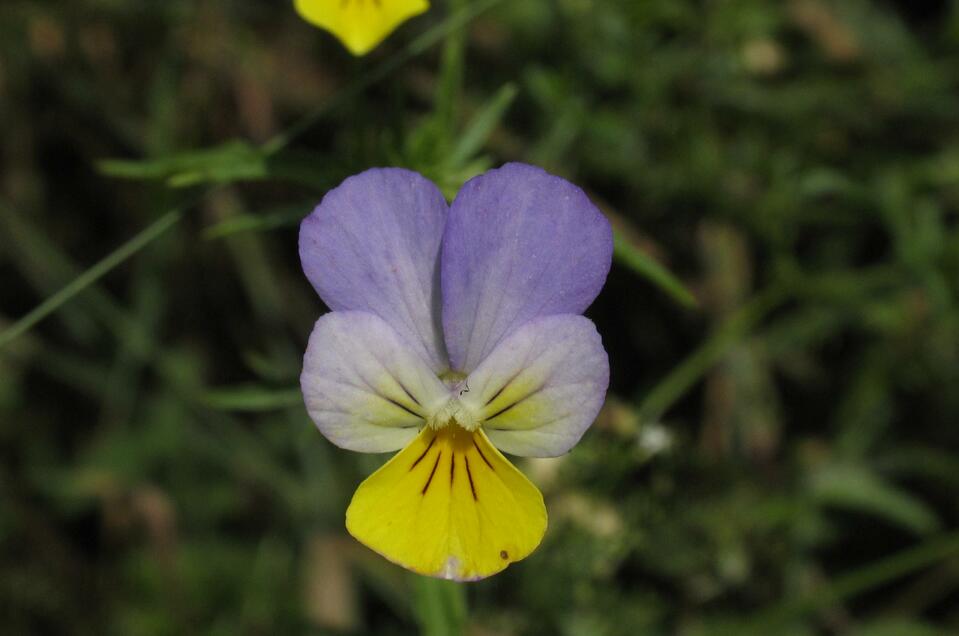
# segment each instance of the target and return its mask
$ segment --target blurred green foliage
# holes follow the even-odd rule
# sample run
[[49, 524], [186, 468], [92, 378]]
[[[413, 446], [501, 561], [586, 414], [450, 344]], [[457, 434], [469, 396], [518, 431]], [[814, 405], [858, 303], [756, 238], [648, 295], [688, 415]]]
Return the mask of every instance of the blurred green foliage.
[[[0, 616], [5, 634], [427, 633], [608, 635], [821, 634], [920, 636], [959, 633], [959, 98], [959, 3], [849, 0], [643, 0], [457, 0], [406, 25], [370, 57], [357, 62], [282, 3], [172, 0], [162, 3], [4, 1], [0, 10]], [[536, 163], [583, 185], [616, 227], [616, 261], [607, 287], [591, 310], [611, 356], [612, 386], [606, 408], [581, 445], [564, 458], [519, 463], [546, 494], [552, 525], [540, 550], [499, 576], [465, 587], [416, 578], [366, 551], [345, 534], [342, 514], [357, 483], [384, 459], [338, 451], [320, 436], [304, 413], [296, 386], [307, 335], [323, 308], [297, 266], [296, 225], [331, 185], [371, 165], [406, 165], [429, 175], [450, 197], [472, 174], [513, 159]]]

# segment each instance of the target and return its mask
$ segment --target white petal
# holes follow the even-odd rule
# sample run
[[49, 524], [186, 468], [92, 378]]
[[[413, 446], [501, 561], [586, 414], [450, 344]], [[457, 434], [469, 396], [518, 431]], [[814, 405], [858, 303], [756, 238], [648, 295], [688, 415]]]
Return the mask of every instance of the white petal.
[[484, 429], [492, 442], [502, 451], [521, 456], [549, 457], [563, 454], [575, 445], [595, 419], [604, 400], [609, 378], [608, 358], [593, 322], [581, 316], [558, 315], [535, 319], [525, 324], [502, 341], [468, 378], [460, 399], [482, 415]]
[[308, 413], [323, 434], [337, 446], [361, 452], [388, 452], [400, 449], [416, 437], [429, 411], [448, 398], [448, 391], [422, 356], [416, 353], [384, 320], [373, 314], [360, 311], [342, 311], [329, 313], [317, 320], [305, 354], [301, 385]]

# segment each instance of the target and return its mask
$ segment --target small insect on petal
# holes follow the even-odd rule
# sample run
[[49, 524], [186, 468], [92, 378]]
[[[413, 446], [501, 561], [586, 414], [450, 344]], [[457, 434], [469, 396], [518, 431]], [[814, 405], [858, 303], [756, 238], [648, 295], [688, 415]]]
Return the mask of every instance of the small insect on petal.
[[500, 572], [512, 562], [523, 559], [538, 546], [546, 530], [547, 516], [542, 497], [538, 490], [492, 446], [481, 430], [471, 432], [454, 425], [437, 430], [425, 428], [416, 439], [359, 487], [347, 512], [347, 528], [354, 537], [388, 559], [421, 574], [455, 580], [476, 580]]
[[295, 0], [295, 7], [303, 18], [313, 24], [330, 32], [337, 37], [352, 54], [359, 56], [364, 55], [374, 48], [403, 22], [426, 11], [429, 7], [428, 0]]

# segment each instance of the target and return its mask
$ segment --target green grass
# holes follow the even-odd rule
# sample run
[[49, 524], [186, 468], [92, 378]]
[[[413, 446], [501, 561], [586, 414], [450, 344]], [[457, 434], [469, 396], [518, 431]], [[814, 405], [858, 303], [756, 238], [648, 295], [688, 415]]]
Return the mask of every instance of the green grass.
[[[154, 8], [90, 0], [67, 4], [15, 0], [0, 7], [0, 611], [6, 633], [146, 634], [218, 633], [399, 634], [776, 634], [929, 635], [959, 632], [959, 229], [959, 8], [955, 2], [698, 1], [456, 0], [408, 23], [366, 59], [354, 59], [283, 3], [172, 0]], [[617, 250], [608, 285], [590, 311], [612, 359], [611, 395], [595, 426], [568, 457], [518, 464], [545, 491], [551, 527], [539, 551], [490, 580], [461, 588], [417, 578], [363, 549], [345, 534], [343, 514], [356, 485], [385, 459], [336, 450], [315, 430], [300, 402], [297, 380], [306, 339], [323, 307], [298, 267], [296, 225], [331, 186], [370, 165], [401, 165], [421, 171], [452, 197], [465, 179], [510, 159], [537, 163], [582, 185], [615, 225]]]

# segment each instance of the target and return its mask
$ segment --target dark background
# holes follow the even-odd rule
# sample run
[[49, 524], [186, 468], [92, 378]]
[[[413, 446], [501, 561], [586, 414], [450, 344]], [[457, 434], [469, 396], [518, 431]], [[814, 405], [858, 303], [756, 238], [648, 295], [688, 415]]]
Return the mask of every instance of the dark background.
[[[959, 3], [798, 0], [553, 0], [438, 2], [362, 60], [350, 57], [333, 38], [300, 20], [287, 2], [212, 0], [42, 2], [4, 0], [0, 8], [0, 621], [4, 634], [444, 634], [460, 628], [475, 635], [787, 634], [930, 635], [959, 632]], [[299, 269], [295, 225], [338, 180], [372, 165], [403, 165], [422, 171], [452, 195], [466, 178], [510, 159], [538, 164], [583, 186], [617, 227], [617, 255], [607, 286], [591, 310], [611, 357], [612, 385], [605, 409], [582, 443], [563, 459], [517, 462], [545, 494], [552, 524], [538, 552], [487, 581], [459, 587], [418, 579], [365, 550], [346, 535], [342, 516], [355, 486], [384, 459], [339, 451], [316, 432], [296, 389], [302, 353], [313, 322], [325, 310]], [[493, 4], [464, 31], [443, 32], [453, 8], [477, 9]], [[77, 276], [122, 245], [135, 249], [116, 253], [97, 281]], [[51, 296], [42, 320], [21, 334], [17, 321]], [[295, 137], [276, 137], [301, 121]]]

